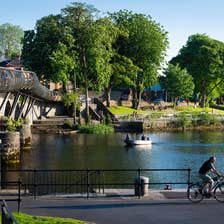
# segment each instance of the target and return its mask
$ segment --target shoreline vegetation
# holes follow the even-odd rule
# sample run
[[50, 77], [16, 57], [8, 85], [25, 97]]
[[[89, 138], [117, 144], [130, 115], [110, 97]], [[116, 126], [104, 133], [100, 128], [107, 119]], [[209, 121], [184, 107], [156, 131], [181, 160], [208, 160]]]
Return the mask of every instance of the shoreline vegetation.
[[156, 110], [157, 111], [141, 110], [135, 110], [130, 108], [119, 106], [109, 108], [112, 113], [121, 121], [143, 121], [143, 130], [154, 131], [165, 131], [170, 130], [168, 131], [197, 130], [224, 129], [224, 111], [219, 109], [211, 108], [196, 108], [193, 106], [177, 106], [173, 108]]

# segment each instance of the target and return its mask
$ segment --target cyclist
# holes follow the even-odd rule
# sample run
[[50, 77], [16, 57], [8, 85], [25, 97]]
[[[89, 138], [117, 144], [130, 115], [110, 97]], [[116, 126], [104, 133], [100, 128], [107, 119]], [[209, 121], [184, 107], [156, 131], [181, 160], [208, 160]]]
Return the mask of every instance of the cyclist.
[[214, 165], [216, 161], [216, 157], [213, 156], [208, 159], [210, 160], [205, 161], [202, 165], [199, 170], [199, 175], [201, 179], [202, 179], [205, 184], [205, 185], [209, 184], [209, 190], [207, 195], [209, 198], [212, 194], [211, 195], [213, 185], [214, 183], [213, 179], [208, 174], [209, 171], [217, 175], [218, 176], [224, 176], [222, 175], [218, 172], [214, 166]]

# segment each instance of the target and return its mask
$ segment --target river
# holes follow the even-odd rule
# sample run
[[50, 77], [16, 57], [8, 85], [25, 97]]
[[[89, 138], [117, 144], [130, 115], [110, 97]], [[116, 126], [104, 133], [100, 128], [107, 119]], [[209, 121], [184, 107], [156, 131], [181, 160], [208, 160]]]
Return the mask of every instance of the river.
[[[224, 164], [224, 134], [220, 131], [188, 131], [184, 132], [176, 132], [146, 133], [147, 136], [150, 137], [153, 143], [151, 147], [125, 147], [123, 141], [127, 133], [118, 133], [107, 135], [78, 134], [72, 135], [33, 134], [32, 149], [28, 151], [23, 152], [20, 165], [22, 169], [88, 169], [136, 169], [140, 168], [144, 169], [191, 168], [193, 179], [197, 177], [196, 173], [203, 161], [213, 155], [217, 157], [217, 161], [215, 165], [221, 172], [224, 172], [223, 166]], [[156, 181], [172, 180], [183, 175], [179, 173], [164, 172], [162, 173], [154, 173], [152, 178]], [[129, 134], [131, 138], [141, 137], [140, 135], [134, 134]]]

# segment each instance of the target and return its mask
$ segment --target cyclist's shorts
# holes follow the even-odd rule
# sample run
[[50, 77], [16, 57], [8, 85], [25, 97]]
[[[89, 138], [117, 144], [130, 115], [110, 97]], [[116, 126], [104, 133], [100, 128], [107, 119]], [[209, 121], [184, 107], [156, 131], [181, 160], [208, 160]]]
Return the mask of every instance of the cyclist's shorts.
[[203, 181], [203, 182], [207, 183], [211, 183], [213, 181], [211, 177], [209, 175], [205, 174], [200, 174], [199, 172], [199, 176]]

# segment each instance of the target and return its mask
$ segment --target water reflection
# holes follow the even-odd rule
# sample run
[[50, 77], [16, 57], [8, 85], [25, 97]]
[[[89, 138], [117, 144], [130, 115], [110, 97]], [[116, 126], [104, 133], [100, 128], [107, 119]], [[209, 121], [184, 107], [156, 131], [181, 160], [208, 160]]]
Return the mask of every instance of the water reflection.
[[[126, 133], [119, 133], [108, 135], [96, 135], [78, 134], [69, 136], [38, 134], [33, 135], [32, 150], [23, 152], [20, 168], [25, 169], [31, 168], [42, 169], [127, 169], [150, 168], [148, 169], [171, 168], [191, 168], [193, 172], [193, 178], [197, 178], [197, 171], [204, 160], [208, 159], [211, 155], [215, 155], [217, 159], [216, 167], [223, 172], [224, 156], [224, 140], [222, 131], [213, 131], [209, 132], [177, 132], [170, 133], [166, 132], [160, 133], [147, 133], [147, 136], [150, 137], [153, 143], [151, 146], [141, 146], [125, 147], [123, 140], [125, 139]], [[175, 180], [179, 180], [186, 177], [186, 173], [180, 172], [153, 172], [144, 174], [154, 181]], [[129, 134], [130, 138], [137, 138], [141, 135]], [[124, 178], [120, 176], [119, 178]]]

